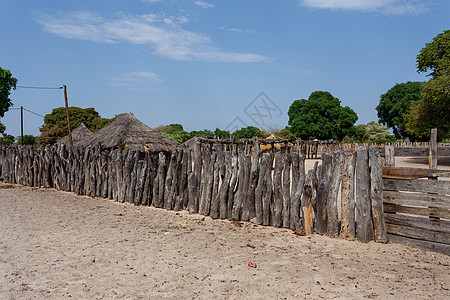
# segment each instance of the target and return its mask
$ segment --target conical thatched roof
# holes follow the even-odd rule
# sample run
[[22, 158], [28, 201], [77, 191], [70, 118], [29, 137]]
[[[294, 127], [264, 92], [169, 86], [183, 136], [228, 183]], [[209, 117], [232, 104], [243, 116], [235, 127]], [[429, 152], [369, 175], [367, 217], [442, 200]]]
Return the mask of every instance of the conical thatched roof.
[[166, 151], [175, 149], [179, 144], [174, 140], [155, 131], [141, 122], [131, 113], [125, 113], [117, 116], [117, 118], [110, 124], [96, 132], [89, 138], [78, 144], [78, 146], [85, 147], [90, 146], [99, 145], [103, 148], [141, 147], [145, 146], [151, 151]]
[[[78, 144], [86, 139], [90, 138], [93, 134], [84, 124], [85, 123], [81, 123], [81, 125], [75, 129], [72, 133], [72, 138], [73, 144], [74, 146], [78, 146]], [[59, 144], [63, 144], [68, 145], [70, 144], [69, 137], [70, 136], [67, 136], [57, 141]]]

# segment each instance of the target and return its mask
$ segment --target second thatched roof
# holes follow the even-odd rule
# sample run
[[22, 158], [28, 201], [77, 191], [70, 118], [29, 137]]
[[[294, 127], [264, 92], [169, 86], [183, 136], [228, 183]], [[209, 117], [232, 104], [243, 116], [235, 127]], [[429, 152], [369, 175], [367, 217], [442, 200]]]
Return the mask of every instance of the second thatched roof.
[[[78, 144], [89, 138], [94, 134], [83, 124], [85, 123], [81, 123], [72, 133], [72, 139], [74, 147], [80, 145]], [[57, 141], [59, 144], [63, 144], [68, 145], [70, 144], [69, 137], [70, 136], [67, 136]]]
[[84, 140], [76, 146], [83, 147], [99, 145], [103, 148], [143, 147], [144, 146], [151, 151], [169, 151], [175, 149], [179, 144], [174, 140], [157, 132], [141, 122], [131, 113], [125, 113], [117, 116], [113, 122], [96, 132], [92, 134], [92, 136]]

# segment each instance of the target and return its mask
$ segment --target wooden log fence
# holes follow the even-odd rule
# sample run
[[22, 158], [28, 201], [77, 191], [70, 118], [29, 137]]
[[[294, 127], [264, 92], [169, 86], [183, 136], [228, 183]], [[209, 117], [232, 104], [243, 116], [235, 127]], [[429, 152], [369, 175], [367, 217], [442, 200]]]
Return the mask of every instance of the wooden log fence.
[[76, 148], [62, 144], [37, 148], [33, 146], [0, 147], [0, 175], [6, 182], [38, 187], [54, 188], [87, 196], [108, 198], [117, 201], [173, 210], [187, 210], [191, 213], [198, 213], [215, 218], [254, 222], [258, 224], [302, 230], [307, 234], [315, 232], [333, 237], [352, 239], [356, 237], [364, 243], [375, 239], [386, 243], [384, 219], [379, 214], [383, 211], [382, 190], [378, 185], [381, 180], [381, 158], [377, 147], [371, 150], [361, 147], [356, 150], [338, 150], [331, 154], [322, 155], [321, 167], [316, 163], [312, 170], [305, 172], [305, 155], [300, 145], [282, 148], [278, 151], [260, 151], [258, 139], [251, 143], [203, 143], [196, 141], [191, 148], [179, 148], [171, 152], [154, 152], [143, 149], [102, 149], [98, 147]]
[[443, 253], [450, 256], [450, 181], [446, 180], [437, 180], [441, 176], [445, 178], [449, 176], [448, 172], [428, 169], [383, 168], [383, 183], [384, 187], [383, 196], [383, 205], [385, 214], [386, 230], [390, 240], [396, 242], [411, 246]]

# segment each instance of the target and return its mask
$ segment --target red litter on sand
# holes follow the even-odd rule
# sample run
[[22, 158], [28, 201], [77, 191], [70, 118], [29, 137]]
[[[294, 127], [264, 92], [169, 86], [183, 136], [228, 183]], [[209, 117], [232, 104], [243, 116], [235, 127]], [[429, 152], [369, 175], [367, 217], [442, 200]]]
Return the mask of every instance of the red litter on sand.
[[256, 264], [251, 262], [249, 262], [248, 265], [249, 267], [256, 268]]

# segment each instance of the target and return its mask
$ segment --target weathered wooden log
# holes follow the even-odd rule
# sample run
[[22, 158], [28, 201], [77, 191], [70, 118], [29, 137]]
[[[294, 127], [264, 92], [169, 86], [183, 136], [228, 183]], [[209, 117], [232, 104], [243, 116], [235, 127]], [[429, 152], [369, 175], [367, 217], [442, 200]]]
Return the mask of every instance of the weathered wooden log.
[[198, 178], [201, 178], [200, 188], [201, 190], [200, 194], [199, 207], [199, 212], [200, 214], [204, 214], [206, 209], [206, 205], [207, 199], [206, 201], [208, 186], [208, 182], [210, 174], [209, 170], [210, 166], [211, 152], [209, 148], [205, 148], [202, 152], [202, 169], [201, 176]]
[[325, 234], [327, 231], [327, 200], [328, 196], [329, 186], [331, 171], [332, 158], [330, 154], [324, 153], [322, 155], [322, 161], [321, 176], [319, 184], [317, 188], [316, 204], [317, 208], [317, 213], [315, 221], [315, 226], [317, 234]]
[[157, 173], [153, 187], [153, 198], [152, 205], [155, 207], [159, 208], [163, 207], [164, 201], [164, 184], [165, 180], [166, 164], [166, 157], [164, 153], [160, 151], [158, 158], [158, 166]]
[[437, 157], [438, 153], [437, 146], [437, 130], [438, 129], [435, 128], [431, 129], [430, 141], [429, 158], [429, 168], [432, 169], [437, 169]]
[[235, 204], [235, 198], [237, 186], [238, 174], [238, 163], [237, 152], [236, 148], [232, 148], [234, 149], [231, 149], [232, 157], [232, 176], [230, 182], [230, 186], [228, 191], [227, 212], [227, 218], [232, 220], [233, 216], [233, 208]]
[[272, 209], [273, 187], [272, 172], [273, 168], [274, 154], [270, 152], [268, 162], [268, 166], [266, 170], [268, 172], [264, 175], [265, 177], [265, 190], [263, 190], [263, 196], [264, 194], [263, 203], [263, 225], [271, 225], [272, 219]]
[[164, 203], [163, 207], [166, 209], [172, 209], [172, 202], [173, 198], [171, 196], [171, 190], [175, 171], [176, 157], [176, 153], [177, 152], [173, 151], [170, 156], [169, 167], [168, 165], [164, 186]]
[[384, 147], [385, 153], [385, 166], [388, 167], [395, 167], [395, 150], [394, 145], [387, 145]]
[[170, 187], [169, 198], [170, 207], [167, 209], [174, 209], [177, 201], [179, 197], [179, 182], [180, 178], [181, 168], [182, 153], [180, 149], [178, 149], [173, 151], [175, 158], [173, 165], [172, 182]]
[[266, 187], [266, 179], [265, 177], [268, 172], [267, 169], [269, 166], [268, 164], [270, 155], [268, 153], [264, 153], [261, 158], [261, 160], [259, 168], [259, 173], [257, 186], [255, 190], [255, 210], [256, 218], [255, 223], [258, 224], [262, 224], [263, 222], [263, 205], [264, 191]]
[[282, 213], [283, 220], [282, 225], [286, 228], [290, 228], [290, 205], [291, 197], [290, 199], [291, 193], [290, 187], [291, 181], [290, 182], [291, 174], [291, 168], [292, 158], [290, 154], [286, 153], [284, 156], [283, 163], [284, 164], [283, 169], [282, 177], [283, 177], [282, 193], [283, 199], [283, 215]]
[[338, 237], [339, 233], [339, 220], [337, 203], [340, 186], [342, 181], [343, 159], [343, 150], [338, 150], [333, 153], [332, 163], [332, 167], [330, 185], [327, 201], [327, 235], [331, 237]]
[[145, 156], [145, 153], [142, 153], [142, 160], [139, 160], [138, 163], [137, 180], [135, 196], [135, 203], [141, 205], [145, 205], [147, 200], [143, 198], [144, 194], [144, 187], [147, 176], [147, 172], [148, 162]]
[[152, 201], [152, 193], [154, 181], [154, 179], [156, 176], [156, 170], [157, 166], [152, 158], [152, 154], [150, 151], [146, 151], [146, 155], [145, 157], [146, 163], [147, 169], [146, 167], [146, 172], [144, 186], [142, 198], [142, 205], [148, 206], [151, 205]]
[[136, 180], [136, 175], [137, 151], [132, 149], [128, 152], [128, 154], [126, 160], [124, 164], [124, 174], [126, 185], [125, 198], [126, 202], [133, 203], [134, 201], [134, 196]]
[[342, 215], [341, 226], [341, 230], [340, 234], [342, 238], [350, 239], [354, 239], [356, 235], [355, 218], [355, 193], [354, 180], [356, 157], [356, 152], [352, 150], [348, 150], [344, 152], [343, 163], [343, 174], [341, 194], [341, 207]]
[[[291, 167], [292, 171], [291, 180], [291, 186], [290, 205], [289, 205], [291, 212], [290, 210], [289, 217], [290, 215], [290, 220], [292, 219], [291, 216], [292, 210], [291, 206], [293, 202], [293, 200], [296, 194], [298, 182], [300, 177], [299, 166], [299, 157], [298, 152], [294, 152], [290, 154], [291, 158]], [[292, 229], [292, 227], [290, 224], [290, 228]]]
[[205, 188], [206, 195], [204, 205], [203, 215], [208, 216], [209, 216], [211, 205], [212, 198], [213, 194], [214, 174], [214, 172], [215, 168], [218, 172], [217, 168], [216, 159], [216, 155], [215, 151], [211, 151], [211, 155], [207, 172], [206, 190]]
[[299, 230], [303, 227], [300, 221], [301, 207], [301, 199], [303, 192], [304, 188], [304, 184], [306, 176], [305, 171], [305, 156], [300, 152], [298, 152], [298, 158], [299, 166], [298, 170], [292, 170], [298, 173], [298, 182], [293, 182], [296, 186], [296, 192], [294, 196], [291, 200], [290, 224], [290, 228], [294, 230]]
[[100, 192], [100, 196], [104, 198], [108, 198], [108, 189], [109, 179], [111, 175], [108, 171], [108, 163], [109, 151], [110, 150], [106, 149], [102, 151], [101, 152], [101, 166], [100, 170], [101, 170], [99, 175], [101, 176]]
[[388, 241], [385, 223], [384, 219], [383, 198], [382, 168], [382, 163], [380, 153], [378, 146], [370, 146], [369, 149], [370, 177], [371, 187], [370, 185], [371, 197], [372, 219], [374, 230], [374, 238], [376, 242], [387, 243]]
[[214, 219], [217, 219], [219, 215], [219, 200], [218, 193], [220, 178], [219, 163], [217, 160], [214, 164], [213, 177], [213, 184], [211, 198], [211, 202], [209, 216], [210, 216]]
[[283, 157], [281, 152], [277, 152], [275, 155], [275, 163], [273, 179], [274, 202], [272, 222], [274, 227], [281, 227], [282, 223], [283, 201], [283, 196], [281, 186], [282, 188], [282, 175], [283, 161]]
[[361, 146], [357, 148], [356, 169], [356, 198], [357, 220], [357, 239], [362, 242], [368, 242], [373, 240], [373, 228], [371, 215], [370, 192], [370, 185], [369, 162], [368, 152], [367, 148]]
[[259, 143], [254, 139], [253, 153], [251, 157], [250, 162], [249, 182], [249, 186], [247, 200], [247, 207], [248, 215], [244, 215], [244, 220], [252, 220], [256, 217], [255, 204], [255, 193], [257, 185], [259, 178], [259, 165], [261, 150]]
[[317, 175], [319, 168], [319, 163], [317, 160], [314, 164], [312, 171], [311, 177], [312, 191], [311, 201], [313, 209], [314, 217], [314, 219], [317, 215], [317, 205], [316, 201], [317, 195], [317, 189], [319, 182], [318, 175]]
[[237, 190], [233, 207], [233, 211], [232, 218], [235, 220], [241, 220], [242, 215], [243, 203], [245, 198], [245, 194], [246, 192], [244, 189], [244, 184], [246, 172], [245, 165], [245, 153], [241, 148], [238, 153], [238, 163]]
[[190, 151], [188, 150], [183, 150], [181, 156], [179, 179], [179, 194], [177, 202], [175, 206], [175, 210], [178, 211], [187, 208], [188, 204], [187, 178], [188, 174], [189, 165], [190, 157]]
[[222, 220], [223, 219], [227, 218], [228, 198], [232, 173], [232, 168], [231, 153], [226, 151], [224, 159], [225, 167], [225, 176], [221, 186], [218, 194], [219, 200], [219, 216]]
[[193, 168], [194, 176], [191, 182], [196, 185], [196, 186], [191, 189], [197, 193], [195, 194], [190, 195], [190, 200], [192, 195], [192, 203], [191, 207], [190, 212], [197, 212], [199, 211], [199, 207], [201, 188], [201, 180], [202, 164], [202, 160], [201, 145], [198, 141], [194, 143], [193, 158], [194, 164]]
[[304, 189], [301, 202], [302, 212], [303, 217], [302, 220], [302, 224], [306, 234], [308, 235], [313, 234], [313, 211], [311, 199], [312, 197], [312, 176], [314, 175], [312, 170], [309, 170], [305, 180]]

